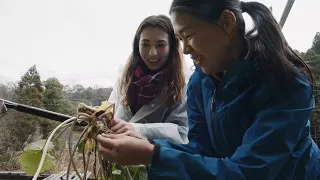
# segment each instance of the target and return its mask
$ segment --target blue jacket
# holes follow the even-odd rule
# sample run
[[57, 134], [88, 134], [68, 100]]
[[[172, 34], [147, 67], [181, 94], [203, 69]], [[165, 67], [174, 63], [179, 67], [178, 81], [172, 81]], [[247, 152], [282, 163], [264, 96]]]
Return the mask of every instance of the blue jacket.
[[191, 77], [188, 84], [188, 92], [187, 109], [189, 125], [189, 143], [184, 145], [176, 144], [161, 140], [156, 140], [155, 143], [160, 144], [160, 151], [154, 151], [148, 175], [150, 180], [159, 179], [203, 180], [210, 179], [237, 180], [248, 179], [253, 180], [270, 179], [302, 179], [311, 180], [320, 179], [320, 154], [319, 149], [310, 136], [310, 126], [309, 117], [314, 105], [311, 87], [307, 81], [298, 76], [287, 84], [280, 83], [258, 70], [253, 63], [236, 60], [227, 71], [222, 80], [220, 88], [216, 91], [215, 83], [213, 79], [206, 75], [198, 68]]

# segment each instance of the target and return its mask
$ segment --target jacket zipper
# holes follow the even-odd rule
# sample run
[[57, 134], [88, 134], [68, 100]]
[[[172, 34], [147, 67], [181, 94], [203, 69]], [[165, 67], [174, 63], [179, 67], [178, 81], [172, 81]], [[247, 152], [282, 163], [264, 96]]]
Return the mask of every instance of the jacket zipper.
[[215, 104], [216, 96], [216, 89], [215, 89], [213, 94], [212, 97], [211, 111], [210, 112], [211, 116], [210, 118], [212, 123], [211, 127], [213, 135], [213, 138], [216, 144], [216, 149], [218, 156], [220, 156], [221, 159], [223, 159], [223, 157], [219, 150], [216, 136], [215, 128], [215, 124], [214, 121], [215, 123], [213, 116], [214, 118], [213, 114], [216, 110], [216, 102]]

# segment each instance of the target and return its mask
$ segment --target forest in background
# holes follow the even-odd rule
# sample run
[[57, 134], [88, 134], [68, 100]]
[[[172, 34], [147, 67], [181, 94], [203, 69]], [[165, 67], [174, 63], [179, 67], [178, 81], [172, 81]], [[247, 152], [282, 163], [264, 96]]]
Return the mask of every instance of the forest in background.
[[[76, 115], [76, 108], [79, 103], [84, 103], [93, 106], [98, 106], [103, 101], [108, 100], [113, 88], [91, 87], [86, 88], [81, 85], [70, 86], [61, 84], [58, 79], [54, 77], [41, 81], [41, 76], [38, 72], [36, 66], [31, 66], [21, 78], [18, 83], [0, 84], [0, 98], [18, 103], [32, 106], [72, 116]], [[7, 113], [0, 118], [0, 171], [3, 170], [8, 171], [21, 170], [21, 168], [17, 161], [19, 155], [25, 146], [27, 144], [48, 137], [49, 133], [60, 123], [58, 122], [19, 112], [10, 109]], [[59, 141], [54, 142], [57, 156], [58, 155], [65, 150], [66, 139], [62, 136]]]
[[[41, 76], [38, 72], [36, 66], [31, 66], [21, 78], [18, 83], [0, 84], [0, 98], [23, 104], [29, 105], [69, 115], [73, 116], [76, 112], [77, 103], [84, 103], [88, 105], [96, 106], [109, 98], [112, 88], [91, 87], [86, 88], [81, 85], [70, 86], [61, 84], [58, 79], [54, 77], [41, 81]], [[4, 116], [0, 117], [0, 170], [11, 171], [22, 170], [17, 160], [19, 155], [26, 144], [41, 139], [46, 138], [53, 128], [60, 123], [54, 121], [14, 111], [10, 109]], [[316, 100], [316, 107], [313, 112], [311, 118], [311, 129], [313, 137], [319, 145], [320, 141], [320, 130], [319, 126], [320, 122], [320, 112], [318, 100], [320, 94], [318, 90], [320, 87], [320, 32], [317, 32], [313, 40], [312, 47], [305, 52], [296, 52], [311, 68], [317, 83], [314, 93]], [[65, 149], [66, 140], [62, 137], [59, 141], [54, 142], [55, 146], [56, 156], [66, 156], [62, 153]]]

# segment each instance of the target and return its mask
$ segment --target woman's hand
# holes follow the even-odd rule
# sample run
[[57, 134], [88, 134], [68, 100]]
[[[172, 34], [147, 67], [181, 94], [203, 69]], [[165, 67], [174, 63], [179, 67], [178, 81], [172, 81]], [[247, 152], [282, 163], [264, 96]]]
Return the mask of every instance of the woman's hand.
[[108, 126], [114, 133], [118, 134], [130, 132], [135, 133], [135, 130], [132, 124], [126, 121], [119, 119], [114, 119], [108, 122]]
[[127, 135], [128, 133], [123, 134], [107, 134], [99, 135], [98, 138], [99, 146], [99, 150], [104, 157], [108, 160], [112, 162], [118, 163], [122, 165], [148, 165], [151, 163], [152, 155], [154, 147], [149, 141], [145, 139], [141, 139]]

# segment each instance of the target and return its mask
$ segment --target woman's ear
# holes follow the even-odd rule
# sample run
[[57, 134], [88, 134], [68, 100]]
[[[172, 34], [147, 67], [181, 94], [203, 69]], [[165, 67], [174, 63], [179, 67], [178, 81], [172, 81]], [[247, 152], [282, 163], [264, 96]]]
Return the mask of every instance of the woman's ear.
[[232, 11], [228, 10], [224, 10], [221, 14], [220, 19], [220, 24], [223, 29], [230, 35], [234, 30], [236, 27], [236, 17], [234, 13]]

